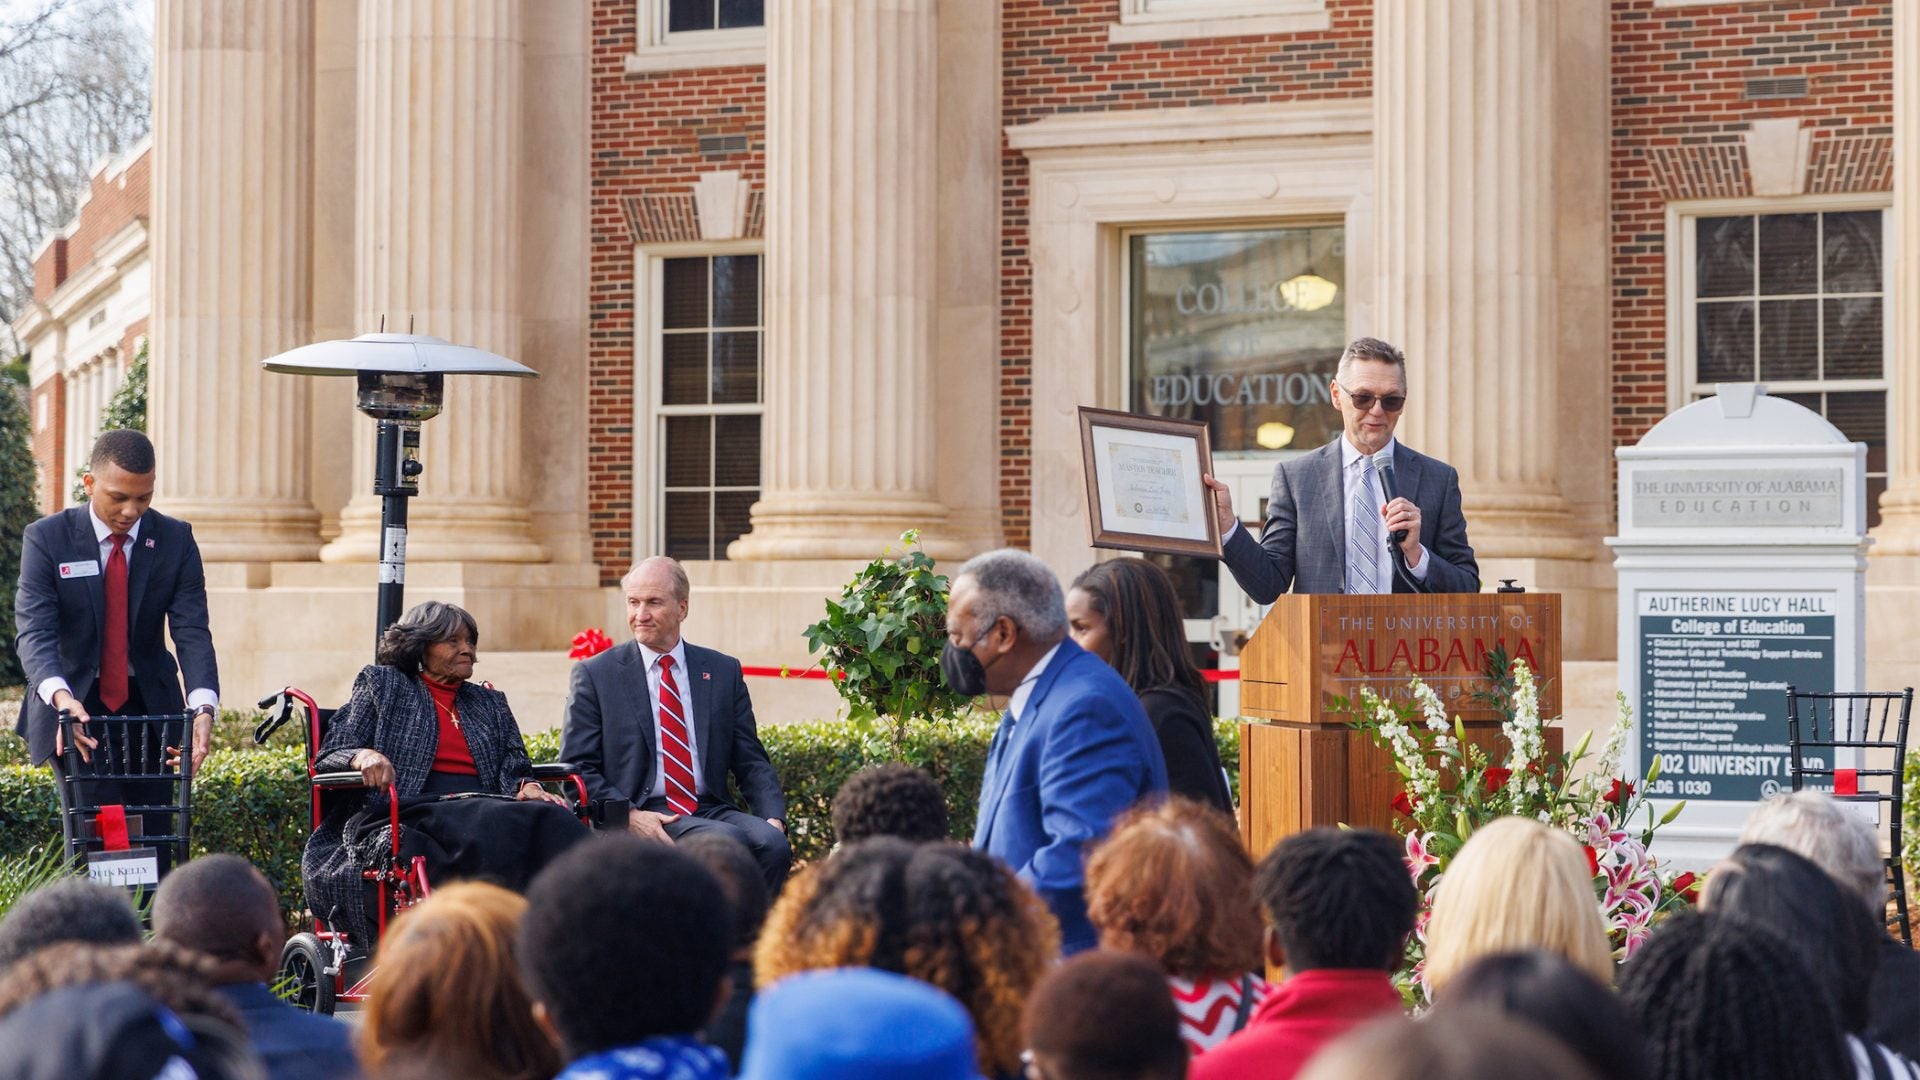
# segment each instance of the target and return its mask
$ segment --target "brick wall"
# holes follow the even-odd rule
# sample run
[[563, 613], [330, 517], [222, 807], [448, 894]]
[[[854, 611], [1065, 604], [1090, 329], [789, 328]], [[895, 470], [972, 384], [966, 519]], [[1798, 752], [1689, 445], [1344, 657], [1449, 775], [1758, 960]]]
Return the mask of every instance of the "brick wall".
[[61, 490], [68, 474], [65, 456], [65, 378], [57, 373], [33, 387], [28, 402], [30, 439], [33, 457], [36, 463], [36, 504], [41, 513], [51, 513], [54, 508], [54, 494]]
[[152, 153], [150, 149], [143, 152], [122, 171], [116, 173], [112, 165], [94, 174], [90, 184], [90, 196], [80, 210], [77, 223], [67, 237], [67, 261], [69, 276], [82, 270], [91, 261], [98, 246], [109, 240], [136, 218], [150, 214], [150, 182]]
[[[1325, 32], [1144, 43], [1108, 43], [1106, 30], [1118, 19], [1119, 0], [1005, 0], [1003, 7], [1003, 124], [1014, 126], [1058, 113], [1365, 97], [1371, 94], [1372, 0], [1328, 0], [1331, 27]], [[1028, 174], [1024, 156], [1003, 144], [999, 442], [1002, 525], [1007, 544], [1024, 548], [1030, 541], [1031, 475], [1031, 268], [1027, 253]]]
[[43, 248], [34, 264], [33, 298], [38, 301], [45, 301], [68, 276], [68, 243], [65, 237], [55, 235]]
[[[1614, 0], [1611, 16], [1612, 114], [1611, 200], [1613, 436], [1616, 445], [1634, 442], [1667, 411], [1666, 209], [1669, 201], [1750, 195], [1742, 135], [1751, 120], [1799, 116], [1813, 129], [1809, 192], [1886, 191], [1891, 187], [1892, 52], [1890, 3], [1823, 3], [1798, 0], [1655, 9], [1652, 0]], [[1804, 97], [1748, 99], [1748, 80], [1806, 78]]]
[[[591, 247], [588, 377], [589, 524], [593, 554], [604, 584], [614, 584], [632, 561], [634, 411], [639, 389], [634, 384], [636, 314], [645, 307], [634, 295], [635, 235], [684, 240], [691, 183], [701, 172], [738, 169], [755, 190], [764, 190], [764, 69], [756, 67], [628, 75], [623, 62], [636, 49], [638, 0], [593, 0], [590, 235]], [[745, 151], [707, 155], [698, 146], [702, 136], [745, 136]]]

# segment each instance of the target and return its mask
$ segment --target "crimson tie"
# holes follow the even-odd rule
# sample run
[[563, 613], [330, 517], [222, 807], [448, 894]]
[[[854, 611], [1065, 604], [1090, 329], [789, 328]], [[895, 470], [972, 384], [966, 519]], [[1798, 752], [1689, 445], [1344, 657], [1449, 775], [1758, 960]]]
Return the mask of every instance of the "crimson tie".
[[101, 703], [111, 712], [117, 712], [128, 700], [128, 636], [129, 620], [127, 590], [128, 564], [124, 549], [127, 536], [114, 534], [111, 538], [113, 548], [106, 565], [104, 586], [105, 598], [105, 618], [99, 683]]
[[659, 718], [662, 735], [661, 755], [666, 783], [665, 789], [668, 806], [676, 815], [692, 815], [697, 809], [693, 763], [681, 697], [673, 676], [673, 656], [665, 655], [660, 658], [660, 699]]

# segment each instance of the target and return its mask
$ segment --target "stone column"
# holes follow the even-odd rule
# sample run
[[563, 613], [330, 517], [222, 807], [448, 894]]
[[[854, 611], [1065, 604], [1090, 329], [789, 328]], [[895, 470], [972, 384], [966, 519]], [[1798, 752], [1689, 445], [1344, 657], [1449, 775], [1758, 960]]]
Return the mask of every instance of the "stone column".
[[[1379, 212], [1375, 251], [1379, 273], [1377, 329], [1362, 328], [1404, 349], [1409, 361], [1410, 401], [1402, 431], [1409, 445], [1458, 468], [1471, 540], [1482, 559], [1590, 557], [1573, 535], [1568, 505], [1558, 484], [1559, 351], [1555, 323], [1555, 181], [1554, 156], [1556, 5], [1527, 0], [1447, 0], [1433, 3], [1384, 3], [1375, 8], [1375, 162]], [[1605, 342], [1596, 342], [1593, 363], [1604, 362]]]
[[310, 341], [312, 0], [179, 0], [160, 5], [156, 15], [153, 200], [153, 306], [149, 404], [161, 508], [192, 523], [204, 558], [210, 561], [310, 560], [320, 548], [310, 490], [310, 379], [264, 372], [260, 360]]
[[1920, 165], [1914, 158], [1920, 154], [1920, 12], [1913, 3], [1895, 3], [1893, 9], [1894, 264], [1886, 302], [1893, 315], [1893, 341], [1885, 362], [1892, 386], [1889, 485], [1880, 500], [1882, 519], [1869, 554], [1920, 556]]
[[[523, 59], [521, 0], [382, 0], [360, 4], [355, 247], [355, 317], [361, 332], [375, 330], [384, 315], [388, 330], [429, 334], [517, 359], [522, 345], [518, 285]], [[409, 561], [540, 562], [547, 554], [533, 539], [522, 474], [520, 380], [497, 377], [448, 376], [443, 413], [423, 425], [421, 493], [411, 502]], [[321, 556], [328, 561], [371, 561], [375, 556], [380, 501], [372, 494], [372, 423], [361, 419], [354, 437], [354, 496], [341, 515], [342, 534]]]
[[[937, 0], [789, 0], [768, 6], [767, 123], [767, 339], [763, 495], [752, 511], [752, 530], [728, 549], [733, 559], [866, 559], [876, 556], [908, 527], [938, 530], [948, 513], [935, 496], [932, 407], [936, 272]], [[980, 436], [991, 450], [992, 419], [981, 417]]]

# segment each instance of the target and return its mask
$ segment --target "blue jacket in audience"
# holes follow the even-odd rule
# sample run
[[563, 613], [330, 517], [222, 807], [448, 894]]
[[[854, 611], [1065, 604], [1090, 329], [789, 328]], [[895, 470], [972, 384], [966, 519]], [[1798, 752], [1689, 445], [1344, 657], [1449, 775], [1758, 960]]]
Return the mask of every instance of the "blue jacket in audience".
[[250, 1044], [263, 1060], [271, 1080], [349, 1080], [360, 1075], [348, 1026], [337, 1019], [311, 1014], [283, 1002], [262, 983], [239, 983], [220, 986], [219, 991], [237, 1007], [247, 1027]]

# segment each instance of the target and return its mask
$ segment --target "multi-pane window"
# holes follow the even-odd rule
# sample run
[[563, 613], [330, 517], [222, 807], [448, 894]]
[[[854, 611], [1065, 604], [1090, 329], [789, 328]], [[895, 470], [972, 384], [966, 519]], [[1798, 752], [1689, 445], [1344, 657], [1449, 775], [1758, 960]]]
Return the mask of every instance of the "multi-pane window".
[[657, 371], [658, 551], [681, 560], [725, 559], [727, 545], [748, 530], [750, 509], [760, 492], [762, 385], [762, 329], [759, 256], [753, 253], [667, 258], [660, 261], [661, 312]]
[[667, 32], [671, 34], [756, 27], [764, 26], [764, 0], [666, 0]]
[[1878, 524], [1878, 495], [1886, 488], [1888, 383], [1886, 378], [1885, 243], [1882, 211], [1852, 210], [1706, 216], [1692, 218], [1692, 314], [1689, 327], [1692, 395], [1711, 394], [1715, 383], [1760, 381], [1768, 385], [1769, 393], [1796, 401], [1822, 414], [1849, 438], [1867, 444], [1868, 524]]

